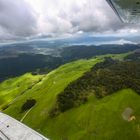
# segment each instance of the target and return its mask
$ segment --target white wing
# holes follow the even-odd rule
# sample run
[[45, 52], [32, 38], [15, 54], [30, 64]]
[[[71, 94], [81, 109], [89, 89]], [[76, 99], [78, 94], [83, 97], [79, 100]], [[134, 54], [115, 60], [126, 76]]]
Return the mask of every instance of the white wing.
[[140, 0], [106, 0], [109, 4], [113, 10], [114, 10], [117, 15], [123, 22], [128, 23], [135, 23], [140, 22]]
[[49, 140], [37, 132], [28, 127], [16, 120], [7, 115], [0, 112], [0, 140]]

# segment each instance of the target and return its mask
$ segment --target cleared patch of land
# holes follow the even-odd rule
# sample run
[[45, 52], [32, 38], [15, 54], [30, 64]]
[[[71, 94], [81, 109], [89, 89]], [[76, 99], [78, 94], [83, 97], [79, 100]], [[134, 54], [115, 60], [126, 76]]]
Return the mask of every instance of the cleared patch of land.
[[123, 111], [122, 116], [124, 120], [129, 121], [129, 119], [130, 119], [133, 112], [133, 109], [129, 107], [128, 107]]

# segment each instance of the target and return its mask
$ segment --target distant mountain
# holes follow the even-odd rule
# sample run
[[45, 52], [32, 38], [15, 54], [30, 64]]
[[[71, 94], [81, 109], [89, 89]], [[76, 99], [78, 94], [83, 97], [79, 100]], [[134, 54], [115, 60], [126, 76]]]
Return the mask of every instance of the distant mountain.
[[[11, 46], [7, 46], [0, 48], [0, 81], [1, 81], [10, 77], [13, 77], [18, 76], [27, 72], [40, 73], [46, 73], [66, 63], [77, 60], [82, 59], [88, 59], [99, 55], [112, 54], [116, 54], [125, 53], [139, 49], [140, 49], [140, 46], [136, 44], [130, 44], [132, 43], [128, 44], [106, 44], [98, 46], [92, 45], [75, 45], [66, 47], [54, 48], [48, 48], [28, 46], [21, 44], [19, 45], [21, 46], [15, 45]], [[126, 43], [126, 41], [122, 41], [120, 42]]]
[[104, 44], [114, 44], [123, 45], [128, 44], [132, 44], [136, 45], [137, 43], [127, 40], [123, 39], [119, 39], [121, 40], [109, 41], [104, 42]]
[[5, 44], [0, 44], [1, 48], [3, 46], [16, 46], [23, 47], [28, 46], [26, 47], [41, 48], [51, 48], [49, 49], [55, 48], [67, 46], [76, 45], [97, 45], [106, 44], [110, 42], [114, 42], [114, 43], [120, 40], [124, 40], [129, 41], [125, 43], [129, 43], [132, 42], [138, 44], [140, 43], [139, 37], [140, 39], [140, 36], [110, 36], [112, 35], [104, 36], [103, 35], [97, 36], [93, 35], [89, 33], [89, 34], [76, 35], [71, 37], [61, 38], [44, 38], [44, 36], [39, 38], [37, 38], [30, 40], [27, 41], [27, 40], [15, 43], [9, 44], [11, 43]]

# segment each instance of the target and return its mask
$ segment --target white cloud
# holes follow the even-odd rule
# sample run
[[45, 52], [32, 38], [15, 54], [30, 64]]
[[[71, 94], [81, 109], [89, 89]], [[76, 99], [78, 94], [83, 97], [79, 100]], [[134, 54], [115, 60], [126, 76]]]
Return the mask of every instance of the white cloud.
[[114, 13], [105, 0], [12, 0], [0, 0], [0, 35], [3, 39], [12, 38], [27, 37], [37, 35], [53, 34], [55, 36], [62, 36], [66, 34], [71, 34], [88, 32], [99, 33], [126, 33], [134, 33], [139, 32], [137, 27], [134, 25], [126, 25], [122, 23]]
[[13, 0], [15, 1], [7, 0], [0, 0], [0, 24], [1, 32], [5, 32], [5, 34], [11, 34], [15, 36], [28, 36], [35, 33], [36, 24], [36, 20], [35, 16], [28, 3], [27, 3], [23, 0]]
[[[116, 28], [121, 25], [121, 23], [114, 13], [113, 13], [111, 8], [108, 5], [105, 0], [58, 0], [28, 0], [33, 8], [35, 10], [38, 15], [38, 25], [41, 32], [45, 31], [48, 32], [61, 32], [59, 33], [68, 32], [76, 32], [80, 30], [82, 30], [86, 32], [89, 31], [100, 31], [107, 30], [112, 27], [112, 25]], [[116, 21], [117, 23], [118, 24], [114, 25], [113, 25]]]

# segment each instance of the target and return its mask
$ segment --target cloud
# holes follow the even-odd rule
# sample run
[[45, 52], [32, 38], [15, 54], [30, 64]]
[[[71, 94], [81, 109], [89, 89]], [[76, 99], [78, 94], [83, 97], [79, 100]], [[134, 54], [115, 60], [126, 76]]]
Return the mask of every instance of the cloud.
[[[121, 27], [122, 25], [121, 21], [118, 18], [112, 11], [112, 9], [110, 8], [105, 0], [66, 0], [40, 0], [36, 0], [36, 4], [34, 4], [34, 0], [29, 0], [34, 8], [39, 14], [40, 15], [38, 20], [39, 22], [39, 27], [42, 33], [43, 32], [65, 33], [64, 32], [70, 33], [74, 33], [80, 31], [80, 30], [86, 32], [97, 32], [101, 31], [102, 32], [106, 30], [115, 30]], [[40, 5], [40, 8], [37, 7], [37, 5]], [[41, 4], [42, 1], [42, 6]]]
[[36, 19], [34, 14], [28, 3], [27, 3], [23, 0], [13, 0], [15, 1], [7, 0], [0, 0], [0, 32], [4, 32], [6, 35], [10, 34], [14, 36], [30, 36], [30, 35], [35, 33], [36, 23]]
[[122, 23], [115, 14], [105, 0], [12, 0], [0, 0], [0, 38], [7, 39], [17, 39], [33, 36], [43, 36], [51, 34], [51, 36], [60, 36], [66, 34], [75, 34], [80, 32], [85, 33], [85, 32], [100, 33], [121, 33], [125, 32], [129, 33], [133, 33], [138, 31], [138, 27], [133, 25], [125, 24]]

